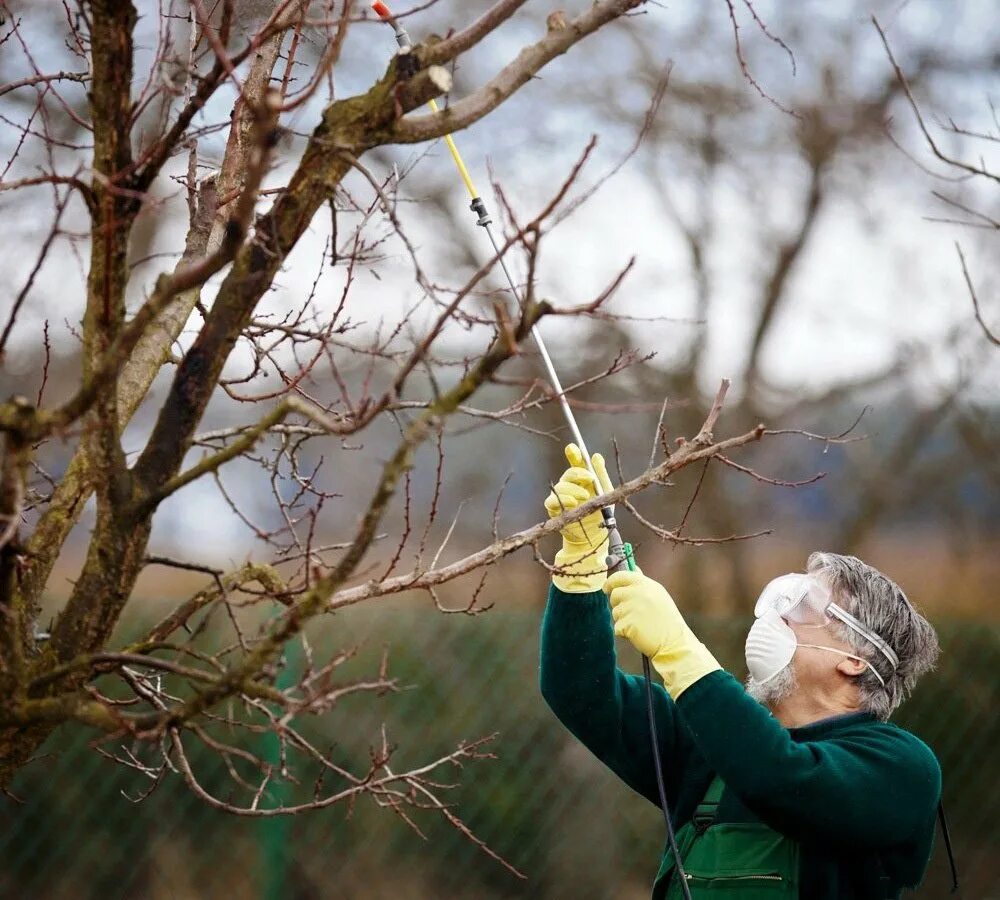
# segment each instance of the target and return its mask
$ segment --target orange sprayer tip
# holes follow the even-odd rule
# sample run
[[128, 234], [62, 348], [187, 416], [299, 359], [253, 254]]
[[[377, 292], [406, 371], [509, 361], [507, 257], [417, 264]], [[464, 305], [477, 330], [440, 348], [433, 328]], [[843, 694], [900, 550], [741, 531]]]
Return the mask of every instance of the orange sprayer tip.
[[385, 20], [391, 19], [392, 15], [386, 4], [378, 0], [372, 3], [372, 8], [379, 17]]

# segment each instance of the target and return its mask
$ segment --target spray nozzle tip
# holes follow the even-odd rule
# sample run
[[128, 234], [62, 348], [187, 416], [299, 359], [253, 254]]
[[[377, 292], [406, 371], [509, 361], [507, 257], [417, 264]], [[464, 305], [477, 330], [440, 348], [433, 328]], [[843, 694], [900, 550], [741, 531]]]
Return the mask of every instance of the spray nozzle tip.
[[376, 14], [382, 19], [387, 21], [392, 19], [392, 15], [387, 5], [379, 0], [375, 0], [377, 1], [372, 3], [371, 7]]

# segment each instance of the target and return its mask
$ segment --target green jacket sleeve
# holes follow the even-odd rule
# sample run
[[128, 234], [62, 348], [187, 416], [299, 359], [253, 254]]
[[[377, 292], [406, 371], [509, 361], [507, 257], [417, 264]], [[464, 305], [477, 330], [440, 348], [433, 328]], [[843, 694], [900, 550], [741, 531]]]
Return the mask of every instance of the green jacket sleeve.
[[798, 839], [842, 843], [876, 849], [916, 839], [933, 820], [941, 789], [941, 772], [935, 756], [920, 740], [897, 727], [863, 718], [856, 727], [840, 728], [825, 734], [822, 722], [798, 730], [795, 739], [766, 709], [751, 698], [730, 674], [719, 670], [694, 683], [676, 703], [696, 745], [711, 767], [751, 810], [772, 827]]
[[[606, 595], [601, 591], [582, 594], [566, 594], [552, 586], [543, 620], [541, 638], [540, 683], [542, 695], [557, 717], [581, 742], [627, 784], [655, 804], [659, 803], [650, 743], [644, 678], [623, 673], [617, 666], [612, 623]], [[674, 804], [680, 787], [680, 777], [693, 746], [673, 702], [660, 684], [653, 684], [654, 712], [663, 761], [668, 801]]]

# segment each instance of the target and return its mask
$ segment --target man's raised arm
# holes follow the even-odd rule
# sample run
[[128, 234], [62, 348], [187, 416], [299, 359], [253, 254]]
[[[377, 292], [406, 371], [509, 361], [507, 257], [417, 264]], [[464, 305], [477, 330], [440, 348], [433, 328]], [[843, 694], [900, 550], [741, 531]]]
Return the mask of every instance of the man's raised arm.
[[[600, 513], [595, 513], [564, 529], [542, 627], [540, 679], [541, 693], [555, 714], [576, 737], [627, 784], [655, 804], [658, 800], [648, 721], [644, 679], [623, 673], [617, 666], [612, 623], [607, 598], [601, 587], [606, 577], [607, 538]], [[675, 803], [683, 775], [686, 779], [689, 759], [693, 745], [670, 697], [659, 685], [653, 685], [653, 704], [669, 802]], [[565, 450], [570, 465], [544, 503], [551, 517], [579, 506], [596, 495], [591, 474], [578, 447], [571, 443]], [[595, 453], [591, 461], [606, 490], [610, 487], [602, 457]]]

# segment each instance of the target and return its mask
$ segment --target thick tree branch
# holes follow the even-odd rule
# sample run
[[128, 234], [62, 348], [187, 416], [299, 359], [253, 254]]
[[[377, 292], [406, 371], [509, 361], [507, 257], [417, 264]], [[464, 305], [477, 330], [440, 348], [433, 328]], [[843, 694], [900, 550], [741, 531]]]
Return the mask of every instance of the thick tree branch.
[[258, 217], [254, 240], [237, 255], [200, 333], [181, 363], [150, 439], [135, 466], [136, 481], [149, 493], [176, 473], [233, 346], [284, 260], [309, 225], [318, 208], [327, 201], [349, 169], [351, 156], [368, 147], [395, 116], [397, 102], [411, 108], [441, 94], [449, 82], [443, 68], [420, 72], [404, 83], [405, 91], [397, 93], [395, 60], [384, 78], [365, 95], [335, 102], [324, 112], [323, 119], [312, 136], [294, 175], [269, 212]]
[[[219, 197], [243, 197], [251, 169], [250, 164], [260, 145], [253, 142], [252, 134], [278, 55], [280, 35], [264, 43], [254, 55], [244, 85], [244, 90], [233, 111], [233, 123], [217, 179], [207, 178], [194, 193], [192, 214], [184, 253], [174, 276], [208, 254], [214, 255], [222, 243], [230, 218], [232, 202], [219, 206]], [[22, 590], [30, 603], [36, 603], [62, 545], [79, 516], [91, 491], [90, 458], [82, 446], [75, 454], [28, 542]], [[171, 347], [180, 334], [200, 296], [200, 286], [178, 293], [144, 331], [124, 363], [118, 378], [118, 402], [120, 423], [123, 428], [132, 417], [167, 358]]]
[[[566, 23], [565, 27], [549, 31], [543, 39], [524, 49], [488, 83], [472, 94], [453, 103], [446, 109], [434, 114], [406, 118], [398, 121], [388, 134], [386, 143], [419, 143], [461, 130], [474, 123], [497, 107], [528, 81], [549, 62], [568, 51], [572, 46], [597, 30], [643, 4], [646, 0], [597, 0], [587, 11]], [[413, 49], [421, 61], [427, 52], [430, 59], [435, 59], [435, 44], [428, 50], [423, 44]]]
[[476, 46], [484, 38], [490, 34], [525, 4], [526, 0], [499, 0], [470, 25], [447, 38], [427, 45], [421, 52], [421, 60], [424, 65], [443, 64], [451, 62], [461, 54]]
[[[159, 278], [154, 294], [118, 336], [102, 361], [75, 397], [44, 421], [52, 429], [72, 422], [97, 397], [118, 392], [106, 389], [115, 383], [117, 372], [146, 328], [177, 294], [196, 287], [229, 262], [241, 247], [252, 215], [258, 189], [266, 171], [273, 140], [278, 97], [265, 98], [264, 108], [258, 112], [258, 139], [243, 193], [237, 202], [219, 248], [201, 261]], [[106, 564], [98, 536], [93, 539], [87, 565], [52, 629], [52, 644], [63, 661], [80, 652], [93, 651], [106, 638], [131, 590], [145, 547], [149, 524], [149, 509], [144, 507], [145, 517], [135, 519], [136, 509], [131, 497], [117, 497], [113, 516], [118, 520], [128, 517], [124, 527], [129, 541], [135, 543], [129, 554], [130, 566], [118, 582], [106, 583]], [[131, 522], [142, 523], [133, 530]]]

